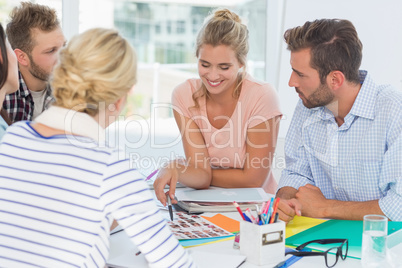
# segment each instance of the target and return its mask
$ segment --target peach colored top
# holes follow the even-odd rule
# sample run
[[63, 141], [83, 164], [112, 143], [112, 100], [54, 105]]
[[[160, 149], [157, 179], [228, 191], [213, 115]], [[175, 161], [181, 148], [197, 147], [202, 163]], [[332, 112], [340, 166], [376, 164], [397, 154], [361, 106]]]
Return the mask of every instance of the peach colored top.
[[[179, 85], [175, 89], [172, 96], [172, 100], [173, 108], [179, 113], [193, 120], [202, 132], [209, 154], [211, 165], [217, 168], [243, 168], [245, 164], [252, 165], [258, 161], [262, 161], [266, 165], [271, 164], [267, 157], [266, 161], [259, 159], [250, 159], [245, 162], [246, 158], [246, 147], [247, 129], [251, 128], [274, 117], [283, 115], [280, 110], [278, 97], [274, 88], [268, 83], [257, 81], [248, 74], [243, 82], [237, 105], [231, 117], [223, 128], [217, 129], [211, 125], [208, 119], [206, 108], [206, 101], [205, 96], [198, 99], [199, 108], [194, 108], [195, 103], [192, 98], [192, 94], [200, 88], [202, 83], [200, 79], [190, 79]], [[277, 185], [272, 175], [269, 173], [269, 177], [264, 186], [264, 188], [267, 192], [274, 193]]]

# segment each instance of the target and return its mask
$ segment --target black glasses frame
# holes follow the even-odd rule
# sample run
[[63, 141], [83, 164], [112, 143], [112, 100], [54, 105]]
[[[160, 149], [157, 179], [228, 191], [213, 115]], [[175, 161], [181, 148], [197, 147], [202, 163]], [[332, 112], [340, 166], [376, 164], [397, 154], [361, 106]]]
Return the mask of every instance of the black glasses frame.
[[[345, 260], [347, 256], [348, 250], [348, 240], [346, 239], [321, 239], [317, 240], [313, 240], [300, 245], [296, 248], [297, 251], [293, 252], [287, 252], [285, 255], [289, 254], [302, 257], [303, 256], [324, 256], [326, 265], [329, 268], [333, 267], [337, 264], [338, 258], [339, 256], [343, 260]], [[298, 251], [300, 250], [304, 249], [307, 245], [312, 243], [327, 244], [339, 243], [343, 243], [339, 246], [331, 248], [323, 252], [314, 252]], [[336, 254], [336, 259], [334, 264], [330, 266], [328, 264], [327, 256], [328, 252], [336, 248], [337, 249]], [[346, 243], [346, 251], [343, 255], [342, 253], [342, 248], [345, 243]]]

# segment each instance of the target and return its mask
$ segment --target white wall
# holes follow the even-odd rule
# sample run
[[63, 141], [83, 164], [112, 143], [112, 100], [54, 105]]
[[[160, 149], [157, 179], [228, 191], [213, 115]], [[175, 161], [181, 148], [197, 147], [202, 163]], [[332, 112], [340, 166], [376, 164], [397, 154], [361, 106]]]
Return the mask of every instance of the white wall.
[[[379, 1], [371, 0], [339, 0], [335, 1], [321, 0], [283, 0], [285, 10], [284, 14], [283, 23], [282, 40], [283, 32], [287, 29], [304, 24], [304, 22], [323, 18], [338, 18], [350, 20], [355, 26], [363, 45], [363, 59], [361, 68], [369, 71], [377, 83], [391, 84], [402, 90], [402, 1], [396, 0], [383, 0]], [[286, 134], [298, 97], [293, 88], [288, 87], [288, 80], [291, 72], [291, 68], [289, 63], [290, 53], [286, 48], [285, 44], [283, 41], [280, 51], [280, 67], [278, 81], [278, 90], [284, 117], [282, 121], [279, 136], [283, 138]]]

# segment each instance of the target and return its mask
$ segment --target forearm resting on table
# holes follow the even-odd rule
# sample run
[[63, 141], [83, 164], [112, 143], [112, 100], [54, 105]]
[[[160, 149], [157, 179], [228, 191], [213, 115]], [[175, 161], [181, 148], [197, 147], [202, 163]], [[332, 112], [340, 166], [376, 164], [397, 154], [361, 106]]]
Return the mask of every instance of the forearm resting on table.
[[178, 181], [185, 186], [197, 189], [205, 189], [209, 187], [211, 182], [211, 175], [210, 170], [205, 169], [192, 166], [192, 165], [185, 166], [183, 165], [179, 165], [177, 169], [178, 175]]
[[380, 208], [379, 204], [379, 200], [374, 200], [361, 202], [347, 201], [332, 200], [328, 199], [326, 203], [325, 208], [323, 208], [323, 214], [318, 216], [318, 217], [334, 219], [351, 220], [359, 220], [359, 221], [363, 220], [364, 215], [371, 214], [385, 215]]
[[320, 202], [309, 201], [298, 198], [297, 192], [299, 191], [292, 187], [283, 187], [278, 191], [276, 196], [281, 198], [285, 200], [296, 199], [301, 205], [301, 214], [304, 216], [318, 218], [340, 219], [345, 220], [362, 220], [364, 215], [371, 214], [376, 214], [385, 215], [382, 211], [379, 206], [378, 200], [367, 201], [363, 202], [346, 201], [342, 201], [330, 199], [325, 199]]

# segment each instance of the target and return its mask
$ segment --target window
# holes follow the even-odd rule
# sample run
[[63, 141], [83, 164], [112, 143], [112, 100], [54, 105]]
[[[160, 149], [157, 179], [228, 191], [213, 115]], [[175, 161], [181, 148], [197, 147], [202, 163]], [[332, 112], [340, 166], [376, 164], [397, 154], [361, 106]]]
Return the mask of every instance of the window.
[[193, 34], [198, 33], [199, 30], [202, 24], [202, 21], [198, 18], [193, 18], [192, 21], [192, 30]]
[[161, 24], [160, 23], [156, 23], [155, 26], [155, 32], [156, 34], [160, 34], [161, 32]]
[[[138, 108], [138, 100], [130, 111], [145, 111], [144, 117], [151, 117], [151, 111], [142, 107], [148, 107], [150, 103], [169, 103], [173, 88], [187, 78], [197, 77], [196, 62], [194, 47], [195, 40], [204, 20], [219, 4], [215, 1], [209, 1], [214, 5], [209, 7], [189, 4], [161, 3], [152, 1], [139, 3], [130, 1], [118, 1], [98, 0], [96, 12], [89, 4], [84, 6], [81, 2], [80, 19], [81, 25], [89, 23], [89, 20], [96, 21], [108, 19], [111, 27], [116, 27], [133, 45], [137, 51], [139, 62], [139, 75], [138, 84], [135, 88], [134, 95], [139, 94], [143, 103]], [[252, 69], [253, 75], [260, 79], [264, 79], [265, 69], [263, 62], [265, 58], [265, 27], [260, 21], [264, 21], [266, 0], [252, 0], [253, 4], [248, 1], [235, 1], [240, 4], [227, 7], [238, 13], [250, 28], [250, 48], [249, 60], [263, 63], [259, 65], [254, 63]], [[142, 66], [151, 66], [156, 63], [161, 64], [158, 73], [151, 67], [142, 70]], [[154, 87], [154, 81], [158, 81], [157, 90], [149, 90]], [[171, 113], [161, 113], [161, 117], [171, 116]], [[108, 8], [103, 8], [103, 2], [109, 2]], [[80, 2], [95, 1], [93, 0], [86, 0]], [[112, 18], [108, 15], [112, 11]], [[85, 27], [80, 26], [80, 31]]]
[[173, 33], [172, 32], [172, 21], [167, 21], [166, 27], [168, 35], [169, 34]]
[[185, 21], [181, 20], [179, 22], [178, 20], [176, 25], [177, 27], [177, 32], [178, 34], [182, 34], [185, 33]]

